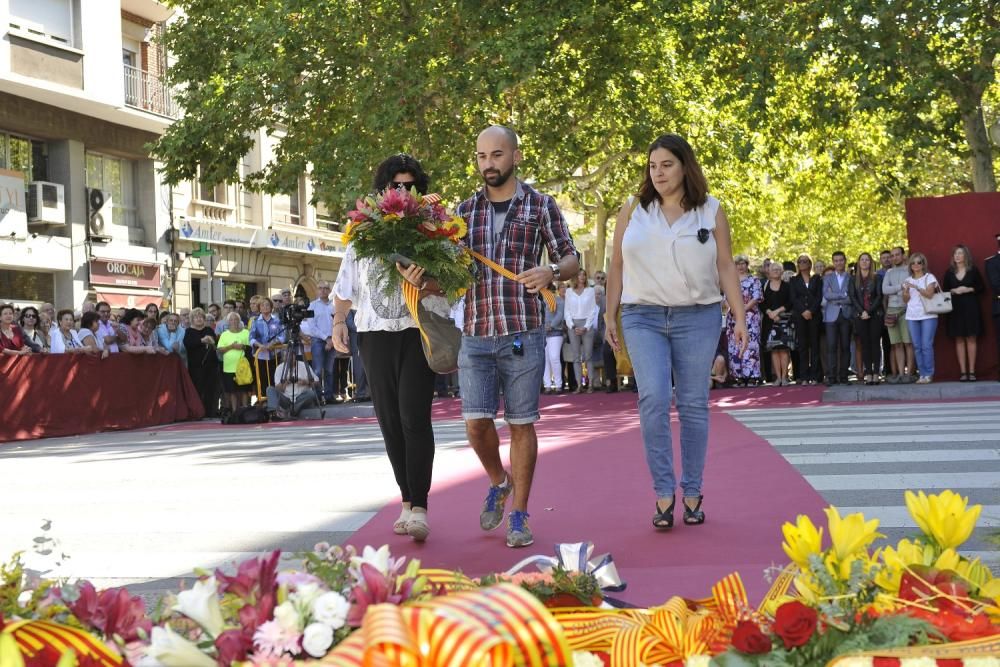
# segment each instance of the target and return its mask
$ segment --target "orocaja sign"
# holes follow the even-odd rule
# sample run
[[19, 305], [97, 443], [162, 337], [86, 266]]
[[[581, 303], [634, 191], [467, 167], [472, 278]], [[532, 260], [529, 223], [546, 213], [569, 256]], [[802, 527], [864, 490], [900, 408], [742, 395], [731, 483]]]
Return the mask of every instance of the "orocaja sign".
[[162, 265], [131, 262], [119, 260], [105, 259], [91, 259], [90, 264], [91, 283], [127, 287], [145, 287], [159, 289], [161, 285], [160, 272]]

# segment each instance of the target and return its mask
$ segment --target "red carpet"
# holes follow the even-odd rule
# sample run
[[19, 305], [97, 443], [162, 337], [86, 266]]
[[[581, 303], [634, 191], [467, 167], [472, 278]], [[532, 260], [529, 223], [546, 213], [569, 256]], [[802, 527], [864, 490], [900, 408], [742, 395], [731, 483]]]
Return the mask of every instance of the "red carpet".
[[[526, 556], [540, 553], [551, 556], [556, 542], [592, 541], [596, 554], [610, 552], [628, 589], [614, 596], [638, 605], [662, 604], [671, 594], [695, 598], [707, 596], [713, 583], [730, 572], [740, 571], [752, 602], [757, 602], [768, 588], [763, 569], [785, 563], [780, 526], [802, 512], [820, 519], [824, 501], [787, 462], [764, 441], [723, 412], [725, 408], [818, 404], [820, 388], [713, 391], [710, 444], [704, 491], [707, 522], [701, 526], [683, 526], [678, 508], [672, 533], [656, 533], [651, 525], [655, 499], [644, 457], [636, 409], [636, 395], [629, 393], [542, 397], [543, 416], [538, 425], [540, 452], [529, 510], [536, 544], [521, 550], [508, 549], [504, 542], [504, 526], [486, 534], [478, 528], [478, 516], [488, 483], [471, 448], [451, 470], [437, 466], [430, 501], [431, 537], [423, 545], [393, 534], [390, 527], [399, 512], [397, 503], [386, 507], [348, 541], [356, 546], [390, 544], [393, 554], [419, 557], [426, 566], [454, 568], [473, 576], [506, 569]], [[435, 419], [458, 417], [458, 401], [445, 401], [435, 407]]]

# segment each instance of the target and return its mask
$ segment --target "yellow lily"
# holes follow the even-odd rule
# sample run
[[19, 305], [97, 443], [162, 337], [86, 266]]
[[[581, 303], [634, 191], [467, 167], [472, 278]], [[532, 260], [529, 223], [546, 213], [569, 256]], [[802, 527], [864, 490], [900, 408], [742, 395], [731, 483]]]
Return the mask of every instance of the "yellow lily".
[[808, 568], [808, 560], [811, 555], [820, 554], [823, 530], [816, 527], [807, 515], [798, 515], [794, 525], [788, 522], [783, 525], [782, 530], [785, 540], [782, 545], [785, 552], [793, 563], [804, 569]]
[[866, 521], [863, 514], [857, 513], [841, 517], [836, 507], [831, 506], [824, 510], [827, 516], [833, 551], [839, 561], [845, 561], [850, 556], [860, 551], [866, 551], [867, 546], [878, 537], [884, 537], [877, 530], [879, 523], [878, 518]]
[[927, 496], [922, 490], [916, 494], [906, 490], [905, 497], [908, 510], [921, 530], [942, 549], [956, 548], [966, 541], [971, 535], [982, 509], [981, 505], [968, 506], [968, 499], [946, 489], [943, 493]]
[[[991, 571], [987, 567], [983, 565], [979, 559], [969, 560], [963, 558], [953, 569], [964, 579], [983, 591], [997, 590], [996, 597], [1000, 597], [1000, 580], [993, 578]], [[992, 597], [984, 593], [984, 597]]]

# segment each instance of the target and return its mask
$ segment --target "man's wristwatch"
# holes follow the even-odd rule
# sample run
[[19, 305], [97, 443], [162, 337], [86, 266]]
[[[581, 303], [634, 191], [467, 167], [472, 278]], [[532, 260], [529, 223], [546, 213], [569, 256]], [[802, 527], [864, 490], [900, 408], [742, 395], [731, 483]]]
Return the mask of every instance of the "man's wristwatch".
[[561, 276], [560, 266], [556, 263], [550, 263], [549, 267], [553, 274], [553, 280], [559, 280]]

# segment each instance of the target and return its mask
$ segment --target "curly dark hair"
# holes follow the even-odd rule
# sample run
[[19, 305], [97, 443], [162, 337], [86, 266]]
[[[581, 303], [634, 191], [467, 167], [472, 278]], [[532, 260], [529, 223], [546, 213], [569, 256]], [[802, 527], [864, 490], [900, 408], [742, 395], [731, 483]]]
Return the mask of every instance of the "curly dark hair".
[[406, 153], [400, 153], [391, 156], [378, 165], [374, 176], [373, 187], [374, 192], [381, 192], [388, 188], [397, 175], [403, 173], [409, 174], [414, 177], [416, 191], [422, 195], [427, 194], [429, 186], [429, 178], [416, 158]]

